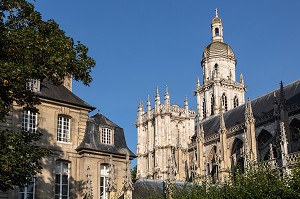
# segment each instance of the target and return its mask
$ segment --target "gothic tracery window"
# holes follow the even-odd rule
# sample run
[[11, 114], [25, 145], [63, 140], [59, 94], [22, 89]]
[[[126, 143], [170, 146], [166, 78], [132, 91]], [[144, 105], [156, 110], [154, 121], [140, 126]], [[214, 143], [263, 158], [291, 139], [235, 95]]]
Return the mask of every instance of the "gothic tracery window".
[[235, 96], [233, 101], [234, 105], [234, 108], [240, 105], [239, 104], [238, 98], [239, 97]]
[[224, 108], [226, 112], [228, 110], [227, 97], [225, 93], [223, 93], [222, 98], [222, 105]]

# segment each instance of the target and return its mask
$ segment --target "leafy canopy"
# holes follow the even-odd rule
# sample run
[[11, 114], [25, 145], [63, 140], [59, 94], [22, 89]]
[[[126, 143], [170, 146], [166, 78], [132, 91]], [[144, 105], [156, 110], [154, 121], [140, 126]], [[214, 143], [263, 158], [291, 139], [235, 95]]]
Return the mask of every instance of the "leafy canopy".
[[[87, 55], [88, 51], [87, 47], [79, 42], [74, 43], [73, 39], [66, 36], [64, 31], [60, 29], [58, 24], [53, 20], [43, 21], [40, 13], [34, 9], [34, 5], [26, 0], [1, 0], [0, 3], [0, 104], [0, 122], [6, 122], [5, 119], [11, 109], [13, 102], [34, 112], [38, 112], [35, 106], [41, 102], [39, 100], [32, 91], [26, 88], [26, 83], [33, 79], [37, 79], [42, 81], [45, 79], [52, 81], [55, 85], [61, 84], [66, 76], [72, 75], [75, 80], [83, 82], [84, 85], [88, 85], [92, 80], [90, 74], [91, 70], [95, 65], [95, 61]], [[5, 191], [12, 188], [15, 185], [19, 186], [28, 182], [30, 177], [42, 169], [40, 162], [41, 159], [49, 155], [49, 151], [35, 144], [39, 139], [42, 133], [15, 132], [8, 130], [0, 130], [0, 190]]]

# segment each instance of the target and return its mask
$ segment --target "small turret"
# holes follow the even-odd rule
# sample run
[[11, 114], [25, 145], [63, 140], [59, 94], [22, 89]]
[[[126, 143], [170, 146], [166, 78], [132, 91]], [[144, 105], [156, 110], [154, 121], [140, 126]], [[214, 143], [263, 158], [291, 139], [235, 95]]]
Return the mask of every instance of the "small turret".
[[223, 27], [221, 19], [218, 16], [218, 11], [216, 7], [215, 18], [213, 18], [211, 26], [212, 34], [212, 39], [213, 43], [214, 41], [218, 41], [223, 42]]
[[244, 84], [244, 79], [242, 73], [240, 75], [240, 83], [243, 84]]

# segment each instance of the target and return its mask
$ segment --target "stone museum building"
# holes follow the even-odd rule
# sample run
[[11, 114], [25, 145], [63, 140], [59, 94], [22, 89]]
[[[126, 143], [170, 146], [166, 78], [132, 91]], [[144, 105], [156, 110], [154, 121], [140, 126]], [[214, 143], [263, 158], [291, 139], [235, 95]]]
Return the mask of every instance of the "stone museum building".
[[130, 160], [135, 159], [135, 154], [127, 147], [123, 129], [103, 115], [98, 113], [89, 118], [88, 114], [95, 109], [72, 92], [72, 77], [67, 77], [63, 85], [56, 86], [47, 80], [41, 81], [33, 80], [27, 84], [28, 89], [32, 89], [41, 100], [41, 104], [37, 106], [39, 113], [33, 113], [15, 105], [12, 106], [11, 113], [8, 117], [6, 124], [1, 124], [1, 128], [11, 129], [15, 131], [23, 130], [32, 131], [39, 131], [43, 134], [38, 144], [51, 150], [53, 155], [42, 160], [43, 168], [42, 173], [32, 177], [32, 182], [23, 187], [17, 187], [13, 190], [4, 193], [0, 193], [0, 198], [33, 199], [37, 198], [50, 199], [85, 198], [97, 198], [106, 199], [110, 196], [118, 197], [123, 196], [131, 196], [132, 185], [130, 175]]
[[237, 62], [233, 49], [224, 42], [222, 21], [217, 11], [211, 23], [212, 42], [204, 49], [201, 62], [203, 81], [197, 80], [194, 93], [197, 106], [195, 111], [190, 109], [186, 98], [183, 107], [171, 103], [168, 87], [162, 97], [157, 89], [153, 104], [151, 104], [149, 96], [145, 107], [139, 101], [136, 124], [138, 141], [137, 148], [137, 178], [146, 182], [147, 179], [158, 180], [168, 180], [198, 182], [207, 179], [213, 182], [222, 182], [227, 179], [235, 166], [244, 171], [251, 162], [261, 162], [280, 167], [287, 172], [300, 154], [300, 80], [296, 81], [287, 85], [280, 84], [279, 89], [252, 100], [245, 100], [245, 93], [246, 89], [243, 76], [236, 74], [236, 68]]

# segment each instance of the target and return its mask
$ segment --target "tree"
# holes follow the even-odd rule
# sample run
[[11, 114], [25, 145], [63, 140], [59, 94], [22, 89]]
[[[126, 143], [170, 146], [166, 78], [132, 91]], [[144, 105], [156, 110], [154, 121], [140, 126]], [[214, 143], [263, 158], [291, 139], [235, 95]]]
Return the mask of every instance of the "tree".
[[[61, 84], [66, 76], [71, 75], [77, 81], [81, 81], [84, 85], [88, 85], [92, 80], [90, 74], [91, 70], [95, 65], [95, 61], [87, 55], [88, 51], [87, 47], [79, 42], [75, 43], [72, 38], [66, 36], [64, 31], [60, 29], [58, 24], [53, 20], [44, 21], [39, 12], [34, 9], [34, 5], [25, 0], [2, 0], [0, 3], [0, 105], [0, 118], [1, 122], [5, 122], [5, 118], [9, 113], [13, 102], [31, 111], [38, 112], [36, 107], [40, 102], [39, 98], [35, 96], [31, 90], [26, 88], [26, 83], [33, 79], [52, 81], [56, 85]], [[14, 132], [7, 130], [1, 130], [0, 159], [0, 190], [5, 191], [12, 188], [15, 185], [19, 186], [28, 182], [30, 176], [41, 171], [41, 166], [38, 160], [49, 155], [49, 151], [40, 147], [36, 146], [34, 142], [38, 140], [41, 135], [39, 132], [29, 135], [28, 132]], [[18, 140], [18, 148], [11, 149], [11, 142]], [[23, 147], [29, 150], [34, 155], [30, 155], [22, 149]], [[20, 156], [27, 157], [26, 161], [20, 162]], [[23, 170], [19, 167], [25, 167], [28, 169]], [[11, 161], [6, 161], [9, 157]]]
[[135, 166], [131, 169], [131, 174], [132, 182], [135, 183], [137, 179], [136, 180], [137, 169], [137, 165]]

